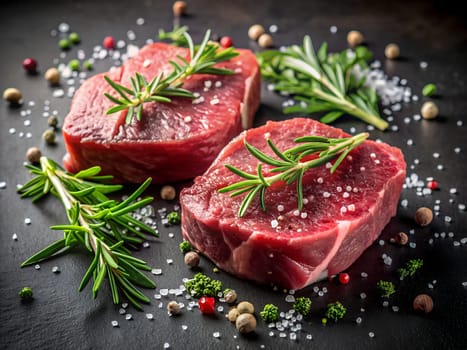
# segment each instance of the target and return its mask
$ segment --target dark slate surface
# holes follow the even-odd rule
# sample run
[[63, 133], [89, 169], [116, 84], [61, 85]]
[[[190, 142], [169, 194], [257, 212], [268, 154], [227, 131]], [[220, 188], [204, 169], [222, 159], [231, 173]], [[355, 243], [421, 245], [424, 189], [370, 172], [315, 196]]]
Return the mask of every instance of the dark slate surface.
[[[62, 235], [48, 230], [49, 225], [66, 221], [59, 202], [52, 197], [35, 205], [16, 196], [16, 184], [24, 182], [30, 177], [22, 166], [26, 149], [38, 144], [47, 155], [59, 161], [64, 153], [64, 144], [59, 136], [57, 147], [46, 147], [39, 138], [46, 127], [46, 118], [42, 117], [44, 101], [49, 99], [61, 122], [69, 109], [70, 98], [54, 98], [42, 75], [60, 53], [50, 31], [65, 21], [81, 36], [82, 42], [59, 61], [66, 61], [76, 57], [77, 49], [83, 49], [88, 56], [107, 34], [124, 40], [129, 29], [136, 33], [136, 45], [142, 45], [147, 38], [154, 38], [159, 28], [170, 29], [172, 18], [170, 1], [13, 1], [1, 7], [0, 16], [2, 57], [0, 67], [0, 89], [14, 86], [22, 89], [26, 103], [19, 109], [9, 108], [3, 100], [0, 104], [1, 132], [0, 143], [1, 157], [0, 182], [6, 182], [6, 188], [0, 190], [0, 349], [67, 349], [148, 348], [161, 349], [166, 342], [174, 349], [259, 349], [309, 348], [344, 349], [465, 349], [467, 345], [467, 288], [461, 285], [467, 278], [467, 244], [456, 247], [452, 244], [466, 236], [466, 212], [458, 209], [458, 203], [467, 203], [465, 124], [466, 96], [467, 31], [465, 17], [457, 7], [447, 1], [383, 2], [345, 1], [338, 3], [326, 1], [189, 1], [190, 15], [182, 20], [197, 39], [208, 27], [220, 35], [229, 34], [238, 47], [256, 47], [248, 41], [246, 33], [249, 26], [257, 22], [266, 25], [277, 24], [279, 29], [273, 38], [278, 45], [297, 43], [308, 32], [318, 44], [328, 40], [331, 50], [344, 49], [347, 30], [358, 29], [364, 33], [367, 44], [388, 74], [406, 78], [416, 95], [427, 82], [437, 82], [440, 97], [436, 98], [442, 116], [435, 121], [402, 122], [419, 111], [421, 101], [405, 105], [392, 124], [398, 125], [399, 132], [371, 132], [371, 136], [403, 148], [409, 167], [418, 159], [420, 163], [407, 171], [416, 173], [423, 179], [431, 175], [439, 181], [441, 189], [430, 196], [417, 196], [415, 189], [405, 189], [401, 197], [408, 199], [408, 208], [400, 207], [397, 215], [383, 231], [381, 238], [387, 240], [398, 231], [415, 229], [411, 241], [416, 243], [416, 248], [372, 245], [348, 271], [353, 281], [345, 287], [325, 281], [295, 293], [313, 298], [312, 314], [305, 322], [295, 341], [268, 336], [269, 330], [260, 320], [256, 334], [242, 338], [220, 312], [214, 317], [203, 317], [197, 309], [169, 319], [164, 306], [170, 299], [162, 296], [163, 309], [155, 299], [142, 313], [129, 308], [134, 320], [126, 321], [111, 302], [108, 290], [104, 288], [95, 301], [88, 289], [78, 294], [77, 287], [90, 259], [81, 249], [42, 264], [39, 271], [32, 267], [20, 269], [19, 264], [37, 250]], [[194, 273], [184, 266], [178, 247], [181, 237], [179, 227], [161, 228], [159, 239], [150, 240], [150, 246], [134, 254], [163, 269], [163, 276], [154, 276], [159, 289], [145, 293], [151, 296], [164, 288], [176, 288]], [[214, 274], [211, 263], [204, 258], [199, 269], [222, 280], [225, 285], [236, 289], [241, 299], [250, 300], [260, 309], [266, 303], [276, 303], [284, 312], [291, 306], [284, 301], [284, 294], [235, 278], [224, 273]], [[383, 307], [375, 289], [376, 282], [381, 278], [396, 281], [395, 269], [414, 256], [424, 258], [426, 267], [414, 279], [401, 284], [389, 307]], [[280, 106], [283, 99], [263, 89], [262, 104], [255, 123], [260, 126], [268, 119], [283, 119]], [[326, 302], [341, 300], [348, 308], [348, 314], [340, 323], [323, 327], [320, 322]], [[440, 213], [429, 228], [417, 228], [412, 219], [416, 208], [423, 205], [432, 207], [440, 200]], [[430, 315], [415, 314], [411, 307], [412, 298], [421, 291], [431, 294], [436, 306]], [[383, 59], [384, 45], [394, 41], [401, 46], [402, 59], [390, 62]], [[39, 61], [39, 76], [27, 76], [21, 68], [21, 60], [30, 55]], [[34, 301], [26, 304], [19, 302], [18, 291], [27, 284], [34, 289]], [[359, 131], [366, 129], [363, 124], [351, 118], [335, 124], [347, 130], [353, 125]], [[392, 267], [384, 266], [380, 257], [384, 252], [394, 258]], [[453, 238], [436, 239], [430, 246], [429, 239], [442, 232], [455, 234]], [[321, 298], [313, 292], [313, 286], [328, 287], [328, 293]], [[96, 71], [109, 69], [110, 59], [95, 63]], [[172, 208], [175, 203], [157, 201], [154, 206]], [[138, 17], [146, 19], [143, 26], [135, 25]], [[146, 320], [145, 313], [154, 313], [154, 321]], [[421, 61], [429, 62], [425, 71], [418, 66]], [[20, 112], [30, 109], [32, 114], [23, 118]], [[111, 320], [118, 320], [120, 328], [112, 328]], [[333, 24], [339, 28], [335, 35], [329, 29]], [[363, 270], [370, 275], [365, 280], [359, 276]], [[61, 272], [52, 274], [52, 266], [58, 266]], [[399, 312], [392, 312], [391, 305], [399, 305]], [[364, 321], [358, 326], [354, 320], [360, 316]], [[222, 335], [218, 340], [212, 336], [217, 330]], [[450, 224], [445, 223], [444, 216], [453, 217]], [[33, 224], [25, 225], [24, 218], [31, 218]], [[157, 195], [159, 188], [155, 185], [150, 191]], [[31, 119], [31, 126], [24, 126], [25, 119]], [[407, 146], [407, 139], [413, 139], [414, 146]], [[449, 194], [450, 188], [457, 188], [457, 194]], [[365, 300], [360, 299], [360, 292], [368, 294]], [[463, 149], [458, 155], [454, 151], [455, 146]], [[165, 262], [168, 258], [175, 260], [171, 266]], [[313, 340], [306, 340], [306, 334], [313, 334]], [[16, 129], [14, 136], [9, 133], [10, 127]], [[427, 285], [436, 280], [433, 290]], [[19, 240], [11, 239], [16, 232]]]

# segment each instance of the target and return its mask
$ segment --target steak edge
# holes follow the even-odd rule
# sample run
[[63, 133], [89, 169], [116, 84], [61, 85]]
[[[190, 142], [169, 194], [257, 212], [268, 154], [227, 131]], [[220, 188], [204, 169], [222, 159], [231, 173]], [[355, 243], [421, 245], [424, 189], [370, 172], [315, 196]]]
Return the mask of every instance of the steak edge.
[[[119, 97], [105, 81], [102, 74], [98, 74], [86, 80], [76, 92], [62, 130], [67, 150], [63, 163], [67, 171], [76, 172], [92, 166], [99, 165], [103, 173], [113, 175], [116, 181], [139, 183], [152, 176], [154, 183], [175, 182], [192, 178], [203, 173], [209, 166], [224, 146], [244, 129], [251, 127], [255, 113], [260, 104], [260, 76], [257, 60], [250, 50], [238, 49], [240, 55], [227, 62], [220, 63], [215, 66], [234, 70], [236, 74], [228, 76], [208, 75], [193, 75], [185, 79], [183, 87], [198, 95], [197, 99], [173, 98], [171, 103], [144, 103], [141, 122], [133, 121], [129, 126], [125, 122], [126, 110], [109, 116], [105, 113], [113, 104], [103, 95], [106, 92]], [[169, 74], [172, 68], [168, 61], [177, 59], [177, 55], [188, 59], [188, 50], [163, 43], [155, 43], [142, 48], [135, 57], [131, 58], [123, 66], [105, 73], [113, 80], [130, 88], [130, 77], [139, 72], [149, 81], [160, 73]]]
[[257, 197], [242, 218], [236, 216], [243, 197], [230, 197], [229, 193], [218, 193], [219, 189], [242, 179], [225, 168], [223, 164], [230, 164], [250, 173], [255, 173], [258, 161], [243, 147], [244, 140], [275, 158], [266, 142], [268, 137], [282, 150], [292, 147], [294, 138], [306, 135], [317, 135], [329, 137], [349, 137], [343, 131], [310, 119], [297, 118], [281, 122], [270, 122], [258, 128], [245, 131], [233, 140], [225, 147], [205, 174], [196, 178], [192, 186], [184, 189], [180, 195], [182, 214], [182, 232], [185, 239], [222, 269], [234, 275], [264, 284], [269, 283], [292, 289], [300, 289], [316, 281], [331, 276], [348, 268], [380, 234], [383, 229], [395, 214], [405, 175], [406, 166], [402, 152], [398, 148], [368, 140], [353, 150], [332, 175], [326, 165], [306, 171], [303, 180], [304, 207], [300, 213], [297, 209], [296, 187], [277, 183], [267, 189], [265, 198], [267, 211], [261, 210]]

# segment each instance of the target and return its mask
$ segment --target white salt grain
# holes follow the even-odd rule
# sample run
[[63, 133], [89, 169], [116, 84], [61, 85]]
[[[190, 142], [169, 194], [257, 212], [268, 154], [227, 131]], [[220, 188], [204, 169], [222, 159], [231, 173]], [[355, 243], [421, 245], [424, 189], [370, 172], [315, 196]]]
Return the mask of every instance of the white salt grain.
[[113, 327], [118, 327], [119, 326], [118, 321], [115, 320], [111, 321], [112, 328]]

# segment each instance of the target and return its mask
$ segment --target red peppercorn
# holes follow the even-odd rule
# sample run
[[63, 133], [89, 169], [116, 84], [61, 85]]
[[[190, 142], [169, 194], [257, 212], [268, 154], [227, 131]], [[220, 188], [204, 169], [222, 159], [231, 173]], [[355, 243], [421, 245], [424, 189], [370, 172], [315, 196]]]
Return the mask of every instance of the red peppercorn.
[[204, 314], [214, 314], [215, 312], [215, 298], [211, 297], [201, 297], [198, 301], [199, 310]]
[[114, 49], [115, 47], [115, 40], [112, 36], [108, 36], [104, 38], [103, 42], [103, 46], [107, 49]]
[[220, 45], [224, 48], [228, 48], [232, 46], [233, 45], [233, 41], [230, 36], [225, 36], [220, 39]]
[[350, 281], [350, 275], [347, 273], [340, 273], [339, 276], [339, 282], [342, 284], [348, 284]]
[[27, 58], [23, 60], [23, 68], [29, 73], [35, 73], [37, 68], [37, 62], [35, 59], [31, 58]]
[[438, 182], [434, 180], [433, 181], [429, 181], [427, 184], [427, 187], [432, 190], [434, 190], [438, 189]]

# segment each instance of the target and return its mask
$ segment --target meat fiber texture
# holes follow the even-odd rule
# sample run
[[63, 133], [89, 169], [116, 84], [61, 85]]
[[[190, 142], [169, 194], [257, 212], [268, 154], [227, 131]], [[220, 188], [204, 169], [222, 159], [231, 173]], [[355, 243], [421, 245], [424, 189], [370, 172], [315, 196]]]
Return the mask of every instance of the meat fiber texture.
[[182, 212], [182, 230], [184, 238], [222, 269], [239, 277], [249, 279], [264, 284], [272, 284], [292, 289], [300, 289], [316, 281], [336, 274], [348, 268], [380, 234], [396, 211], [405, 176], [406, 166], [402, 152], [398, 148], [367, 140], [351, 152], [332, 175], [328, 167], [322, 166], [308, 170], [303, 177], [304, 205], [302, 211], [297, 210], [296, 186], [277, 183], [266, 190], [265, 200], [267, 211], [262, 211], [257, 197], [242, 218], [237, 215], [243, 196], [230, 197], [229, 193], [219, 193], [219, 189], [243, 179], [224, 168], [227, 163], [250, 173], [256, 173], [258, 161], [244, 148], [244, 140], [268, 154], [276, 158], [265, 142], [269, 138], [282, 150], [293, 147], [295, 138], [307, 135], [317, 135], [336, 138], [349, 137], [342, 130], [325, 125], [313, 120], [297, 118], [280, 122], [269, 122], [264, 126], [244, 132], [226, 146], [205, 174], [196, 178], [193, 185], [183, 190], [180, 197]]
[[[171, 103], [145, 103], [141, 122], [134, 121], [129, 125], [125, 124], [126, 111], [106, 116], [106, 112], [113, 104], [104, 96], [104, 92], [120, 97], [103, 78], [104, 74], [99, 74], [86, 80], [74, 95], [69, 113], [64, 120], [63, 135], [68, 153], [64, 156], [64, 166], [69, 171], [74, 172], [98, 165], [102, 168], [103, 173], [113, 175], [118, 182], [140, 183], [152, 176], [154, 183], [175, 182], [192, 178], [203, 173], [227, 143], [244, 129], [251, 127], [255, 113], [260, 104], [260, 76], [257, 60], [250, 50], [237, 49], [240, 55], [229, 61], [220, 63], [215, 66], [233, 69], [236, 74], [227, 76], [213, 75], [193, 75], [185, 79], [183, 87], [193, 92], [197, 98], [193, 100], [185, 98], [173, 98]], [[188, 49], [177, 47], [163, 43], [155, 43], [142, 48], [135, 57], [129, 60], [122, 66], [106, 73], [111, 79], [124, 85], [130, 87], [130, 78], [138, 71], [149, 81], [161, 72], [167, 75], [174, 68], [169, 64], [169, 60], [177, 60], [176, 55], [189, 59]]]

